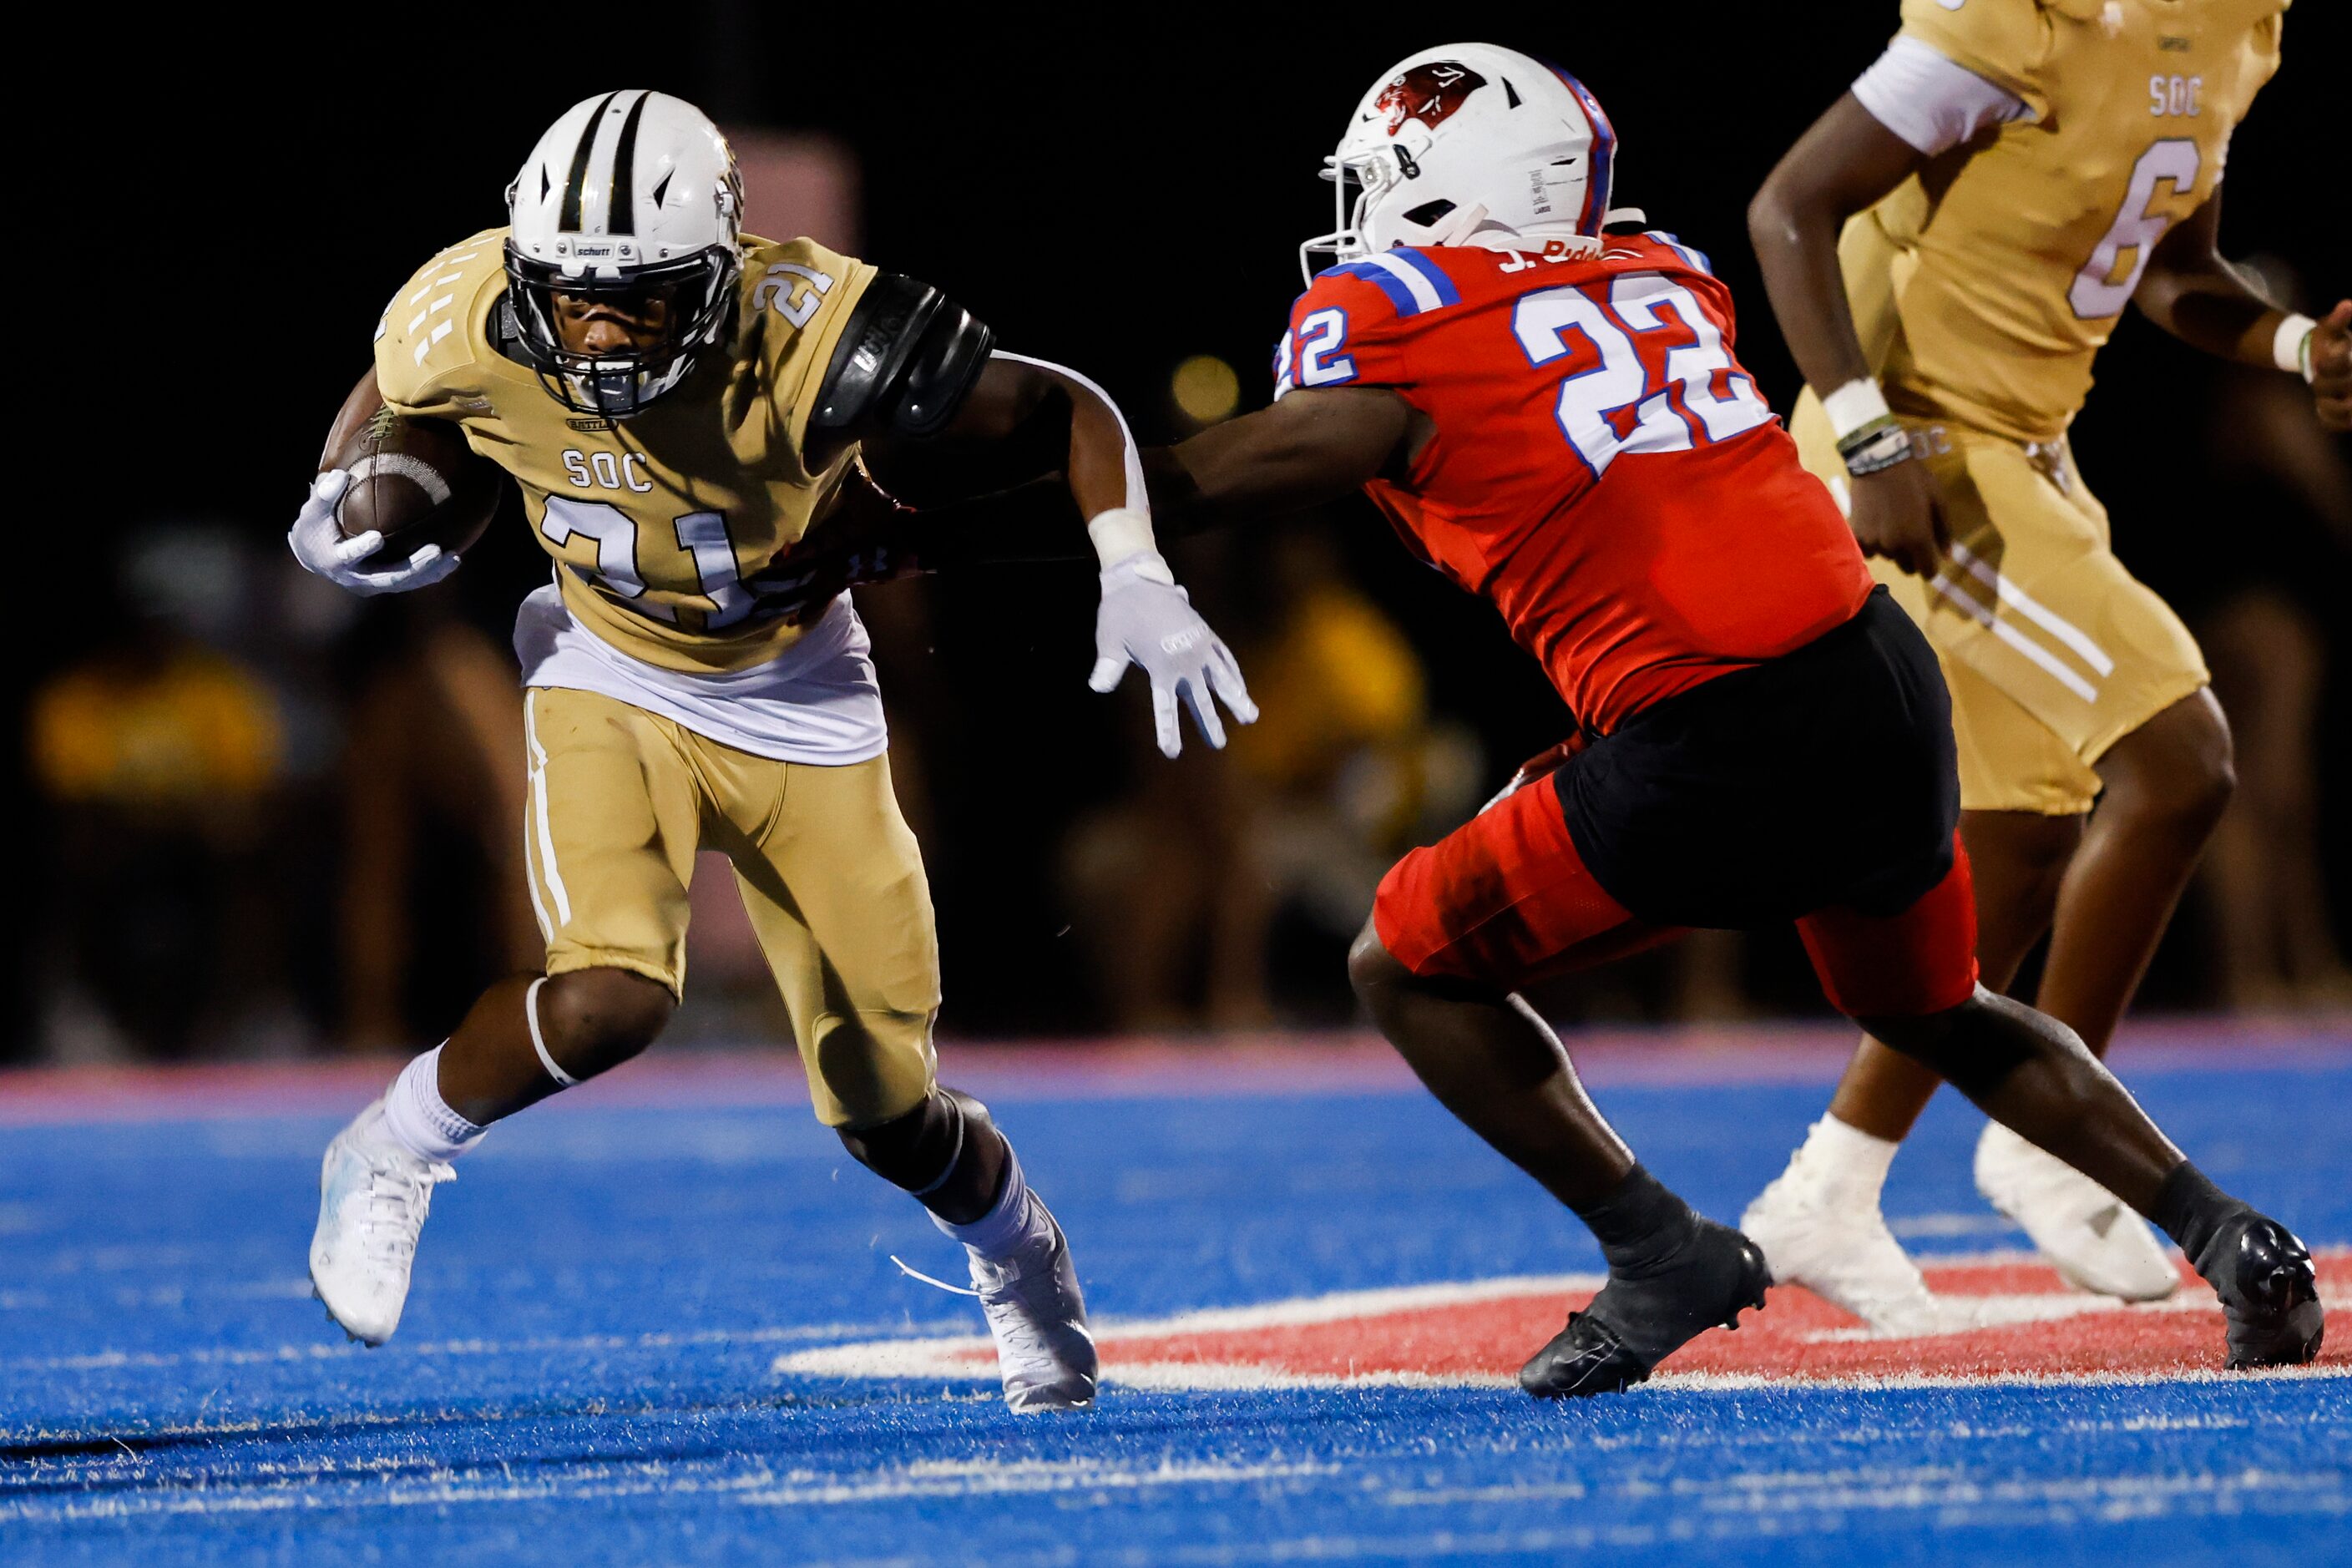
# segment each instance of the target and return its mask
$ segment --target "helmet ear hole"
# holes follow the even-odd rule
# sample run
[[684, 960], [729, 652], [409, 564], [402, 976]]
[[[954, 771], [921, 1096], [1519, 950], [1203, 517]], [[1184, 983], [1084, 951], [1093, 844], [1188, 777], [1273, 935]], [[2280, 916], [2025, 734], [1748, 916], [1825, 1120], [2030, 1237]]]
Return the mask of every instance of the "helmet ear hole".
[[1449, 199], [1440, 198], [1421, 205], [1402, 214], [1406, 220], [1421, 227], [1433, 227], [1442, 219], [1455, 209], [1455, 204]]

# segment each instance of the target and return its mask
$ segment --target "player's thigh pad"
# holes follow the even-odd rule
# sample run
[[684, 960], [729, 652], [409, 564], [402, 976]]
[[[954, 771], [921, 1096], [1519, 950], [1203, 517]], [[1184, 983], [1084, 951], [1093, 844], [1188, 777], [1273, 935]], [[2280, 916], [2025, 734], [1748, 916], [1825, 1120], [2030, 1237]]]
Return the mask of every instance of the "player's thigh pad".
[[941, 998], [934, 914], [919, 846], [898, 809], [887, 756], [846, 766], [772, 763], [714, 774], [723, 820], [712, 826], [712, 843], [730, 853], [750, 917], [788, 1008], [819, 1120], [833, 1126], [869, 1126], [911, 1110], [929, 1094], [937, 1075], [931, 1027]]
[[1544, 776], [1494, 803], [1437, 844], [1411, 851], [1385, 875], [1377, 892], [1372, 922], [1383, 948], [1414, 974], [1476, 980], [1512, 989], [1540, 978], [1595, 965], [1672, 939], [1680, 931], [1639, 921], [1593, 879], [1568, 830], [1556, 791], [1558, 773]]
[[680, 994], [684, 978], [688, 893], [702, 801], [696, 773], [677, 725], [606, 696], [572, 689], [534, 688], [526, 691], [527, 791], [524, 831], [533, 908], [547, 940], [547, 973], [553, 974], [593, 967], [617, 967], [645, 975]]
[[1923, 1017], [1958, 1006], [1974, 994], [1978, 979], [1974, 900], [1968, 858], [1956, 833], [1951, 868], [1943, 879], [1904, 910], [1891, 916], [1871, 915], [1846, 906], [1819, 910], [1798, 921], [1799, 932], [1829, 1000], [1842, 1012], [1853, 1018]]

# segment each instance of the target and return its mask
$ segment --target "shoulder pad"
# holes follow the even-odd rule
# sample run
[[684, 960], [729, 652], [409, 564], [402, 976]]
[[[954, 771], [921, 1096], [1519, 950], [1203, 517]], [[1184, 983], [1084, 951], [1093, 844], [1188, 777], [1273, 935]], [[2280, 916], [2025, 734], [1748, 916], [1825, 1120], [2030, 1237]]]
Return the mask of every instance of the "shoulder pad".
[[935, 434], [951, 418], [989, 358], [994, 340], [992, 331], [933, 287], [897, 273], [877, 274], [860, 298], [837, 342], [809, 420], [812, 427], [841, 431], [880, 425], [914, 437]]

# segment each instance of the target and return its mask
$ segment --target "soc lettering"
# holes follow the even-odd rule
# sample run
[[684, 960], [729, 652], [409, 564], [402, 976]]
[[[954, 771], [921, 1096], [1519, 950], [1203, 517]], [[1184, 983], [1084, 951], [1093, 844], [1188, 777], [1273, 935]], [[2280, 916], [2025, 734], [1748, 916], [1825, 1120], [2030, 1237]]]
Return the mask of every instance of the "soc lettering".
[[572, 484], [582, 489], [625, 489], [640, 494], [651, 492], [656, 487], [643, 473], [643, 455], [633, 451], [617, 455], [607, 450], [587, 454], [576, 449], [566, 449], [562, 461]]

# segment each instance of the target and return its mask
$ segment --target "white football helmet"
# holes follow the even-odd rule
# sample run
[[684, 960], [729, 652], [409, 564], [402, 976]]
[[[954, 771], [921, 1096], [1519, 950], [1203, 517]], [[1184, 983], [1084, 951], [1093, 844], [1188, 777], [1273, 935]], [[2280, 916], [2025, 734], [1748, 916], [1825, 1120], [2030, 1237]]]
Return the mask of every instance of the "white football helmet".
[[[544, 133], [507, 192], [511, 227], [506, 256], [520, 346], [556, 398], [578, 411], [625, 418], [678, 383], [726, 327], [741, 264], [738, 237], [743, 195], [733, 153], [715, 125], [694, 106], [664, 93], [623, 89], [576, 103]], [[636, 327], [658, 329], [653, 347], [593, 355], [568, 351], [556, 327], [561, 301], [577, 310], [584, 300], [604, 304]]]
[[1466, 43], [1420, 50], [1387, 72], [1360, 102], [1348, 132], [1325, 163], [1324, 178], [1334, 182], [1337, 227], [1301, 245], [1302, 270], [1308, 280], [1326, 267], [1397, 247], [1457, 245], [1518, 236], [1574, 253], [1597, 251], [1610, 201], [1616, 137], [1594, 95], [1566, 72], [1529, 56], [1491, 45]]

